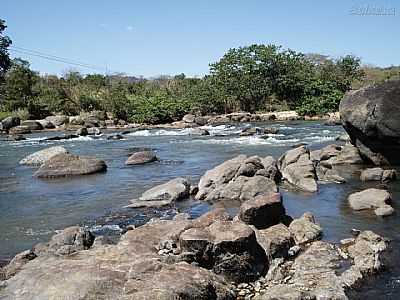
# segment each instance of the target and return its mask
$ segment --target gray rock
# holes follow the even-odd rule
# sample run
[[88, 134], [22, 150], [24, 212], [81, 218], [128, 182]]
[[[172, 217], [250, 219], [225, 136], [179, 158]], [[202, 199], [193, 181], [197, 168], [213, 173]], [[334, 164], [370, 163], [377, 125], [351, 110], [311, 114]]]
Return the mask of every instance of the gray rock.
[[24, 134], [30, 134], [31, 132], [30, 128], [28, 126], [18, 125], [20, 126], [16, 126], [9, 129], [9, 133], [13, 135]]
[[53, 157], [60, 154], [67, 154], [68, 152], [64, 147], [60, 146], [56, 146], [52, 147], [49, 147], [31, 154], [18, 162], [23, 165], [27, 165], [40, 166]]
[[301, 146], [301, 147], [290, 150], [280, 157], [279, 161], [279, 165], [282, 176], [287, 182], [299, 189], [306, 192], [316, 192], [318, 189], [316, 178], [315, 168], [313, 163], [310, 158], [310, 152], [305, 146]]
[[10, 262], [10, 263], [3, 268], [0, 268], [0, 280], [6, 280], [10, 278], [19, 272], [24, 265], [30, 261], [36, 258], [38, 256], [31, 250], [26, 250], [14, 256], [14, 257]]
[[188, 252], [192, 252], [196, 254], [196, 262], [202, 267], [212, 269], [216, 274], [220, 274], [229, 280], [240, 282], [253, 280], [264, 274], [268, 267], [268, 262], [265, 254], [262, 248], [257, 243], [255, 232], [248, 226], [240, 222], [224, 221], [216, 221], [209, 226], [204, 228], [192, 228], [185, 231], [181, 234], [179, 239], [182, 250]]
[[347, 92], [340, 104], [340, 113], [343, 125], [345, 129], [349, 134], [353, 143], [357, 146], [365, 159], [377, 165], [397, 164], [400, 162], [400, 158], [398, 154], [400, 150], [400, 145], [398, 142], [400, 135], [400, 79], [394, 79], [388, 80], [380, 84], [364, 87], [358, 90]]
[[210, 135], [210, 132], [208, 130], [200, 128], [194, 128], [190, 130], [190, 135], [195, 135], [206, 136]]
[[71, 125], [84, 125], [85, 123], [84, 119], [82, 117], [78, 116], [72, 116], [70, 117], [69, 118], [68, 123]]
[[194, 121], [197, 125], [202, 126], [206, 125], [208, 122], [208, 118], [206, 117], [201, 116], [197, 116]]
[[87, 129], [88, 135], [100, 135], [102, 133], [100, 129], [97, 127], [92, 127]]
[[182, 118], [182, 122], [183, 121], [186, 123], [194, 123], [195, 119], [195, 116], [191, 114], [187, 114]]
[[[207, 171], [201, 178], [198, 186], [199, 190], [196, 195], [196, 199], [209, 201], [213, 201], [223, 199], [239, 200], [242, 201], [248, 200], [260, 194], [266, 194], [270, 192], [277, 192], [277, 187], [274, 180], [267, 177], [270, 172], [264, 168], [263, 160], [256, 156], [247, 158], [245, 155], [240, 155], [225, 162], [211, 170]], [[264, 174], [256, 175], [259, 170], [264, 170]]]
[[127, 207], [135, 208], [144, 207], [155, 207], [169, 205], [177, 201], [183, 200], [189, 197], [190, 187], [190, 183], [187, 179], [183, 178], [177, 178], [162, 184], [154, 187], [150, 189], [145, 192], [137, 199], [131, 200], [132, 204]]
[[382, 178], [382, 182], [387, 182], [395, 180], [397, 177], [397, 172], [393, 169], [391, 170], [384, 170], [383, 173]]
[[278, 224], [281, 220], [285, 213], [285, 209], [282, 203], [282, 198], [280, 193], [272, 193], [266, 194], [259, 195], [252, 199], [246, 201], [241, 204], [240, 208], [239, 213], [239, 217], [245, 224], [253, 225], [257, 228], [266, 228]]
[[153, 162], [158, 160], [157, 156], [156, 155], [153, 151], [139, 151], [141, 152], [137, 152], [133, 153], [126, 161], [125, 164], [128, 165], [138, 165]]
[[256, 232], [257, 240], [264, 250], [266, 254], [269, 259], [283, 258], [287, 258], [289, 249], [294, 246], [295, 242], [293, 237], [289, 229], [285, 225], [281, 224], [277, 224], [266, 229], [258, 230]]
[[48, 120], [45, 119], [41, 120], [37, 120], [38, 124], [39, 122], [40, 124], [41, 125], [43, 129], [51, 129], [55, 128], [55, 125], [51, 122]]
[[20, 125], [20, 118], [15, 116], [9, 116], [1, 121], [2, 126], [2, 130], [8, 131], [9, 130], [12, 128]]
[[313, 216], [309, 213], [305, 213], [301, 218], [293, 220], [290, 224], [289, 227], [290, 232], [292, 233], [297, 244], [303, 244], [311, 242], [321, 238], [322, 234], [322, 230], [320, 226], [316, 224]]
[[[391, 196], [389, 192], [379, 189], [372, 188], [351, 194], [348, 198], [348, 201], [352, 209], [357, 210], [374, 209], [376, 213], [381, 215], [386, 214], [390, 211], [387, 207], [391, 200]], [[378, 208], [382, 208], [381, 209], [377, 211]]]
[[28, 127], [31, 131], [36, 130], [42, 130], [43, 128], [41, 124], [35, 120], [26, 120], [21, 122], [21, 126], [24, 126]]
[[78, 129], [77, 130], [75, 133], [76, 135], [81, 136], [87, 136], [88, 134], [88, 129], [86, 127], [82, 127]]
[[102, 172], [106, 171], [107, 167], [104, 161], [91, 157], [81, 157], [70, 154], [59, 154], [52, 157], [44, 163], [34, 175], [35, 177], [42, 178], [49, 178], [64, 177], [81, 175], [85, 175]]
[[56, 127], [58, 127], [64, 125], [66, 123], [68, 123], [69, 119], [67, 116], [63, 115], [57, 115], [53, 116], [49, 116], [44, 119], [47, 120], [51, 123]]
[[360, 179], [363, 181], [372, 181], [389, 182], [396, 179], [396, 171], [392, 169], [393, 170], [385, 170], [381, 168], [377, 167], [375, 168], [370, 168], [366, 169], [361, 172]]

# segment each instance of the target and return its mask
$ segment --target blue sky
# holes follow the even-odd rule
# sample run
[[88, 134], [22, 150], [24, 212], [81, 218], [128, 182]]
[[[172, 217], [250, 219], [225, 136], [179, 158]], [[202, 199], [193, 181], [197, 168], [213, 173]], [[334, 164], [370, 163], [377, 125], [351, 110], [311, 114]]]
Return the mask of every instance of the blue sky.
[[[367, 0], [363, 1], [340, 0], [330, 1], [318, 0], [314, 1], [220, 0], [197, 0], [145, 1], [127, 0], [111, 1], [89, 0], [83, 1], [71, 0], [67, 1], [55, 0], [2, 0], [0, 17], [6, 20], [8, 26], [7, 33], [13, 40], [13, 45], [79, 61], [113, 71], [124, 72], [130, 75], [156, 76], [160, 74], [173, 74], [184, 73], [191, 76], [207, 74], [208, 64], [218, 60], [229, 48], [258, 43], [272, 43], [306, 53], [313, 52], [336, 56], [352, 54], [362, 57], [363, 62], [383, 66], [400, 65], [400, 1]], [[14, 53], [12, 54], [30, 60], [32, 68], [43, 73], [52, 73], [59, 74], [71, 68], [71, 66], [26, 55]], [[359, 12], [367, 7], [371, 11], [382, 8], [390, 15], [352, 15], [354, 11]], [[94, 71], [74, 66], [74, 69], [87, 73]]]

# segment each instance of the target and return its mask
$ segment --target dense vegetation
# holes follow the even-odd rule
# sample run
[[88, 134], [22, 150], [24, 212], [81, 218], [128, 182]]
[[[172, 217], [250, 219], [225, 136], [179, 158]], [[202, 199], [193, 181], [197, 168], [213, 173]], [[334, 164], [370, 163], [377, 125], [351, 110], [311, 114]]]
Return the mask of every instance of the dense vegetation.
[[382, 80], [399, 74], [399, 69], [389, 71], [376, 68], [361, 68], [360, 59], [350, 55], [337, 59], [315, 54], [307, 55], [288, 49], [273, 45], [254, 45], [231, 49], [218, 61], [210, 65], [210, 73], [202, 78], [188, 78], [183, 74], [175, 76], [161, 76], [155, 79], [141, 79], [120, 75], [106, 76], [99, 74], [83, 75], [77, 72], [71, 71], [60, 77], [52, 75], [40, 75], [30, 69], [28, 62], [20, 59], [10, 60], [7, 50], [12, 41], [2, 33], [6, 27], [4, 21], [0, 20], [0, 111], [13, 112], [29, 117], [38, 118], [54, 113], [73, 115], [92, 110], [102, 110], [110, 112], [117, 118], [133, 122], [162, 123], [179, 119], [186, 113], [191, 112], [199, 114], [218, 113], [225, 113], [242, 110], [251, 112], [284, 109], [294, 109], [302, 114], [315, 115], [337, 110], [340, 100], [345, 92], [353, 86]]

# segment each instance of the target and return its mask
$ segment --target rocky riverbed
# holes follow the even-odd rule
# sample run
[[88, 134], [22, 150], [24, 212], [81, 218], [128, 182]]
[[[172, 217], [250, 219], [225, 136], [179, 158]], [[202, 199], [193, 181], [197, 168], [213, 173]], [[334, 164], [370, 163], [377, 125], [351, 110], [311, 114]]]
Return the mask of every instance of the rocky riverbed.
[[[56, 297], [97, 297], [101, 299], [172, 299], [176, 298], [211, 299], [275, 299], [273, 295], [303, 299], [336, 296], [340, 299], [362, 297], [366, 288], [369, 294], [392, 296], [397, 293], [396, 276], [400, 274], [391, 262], [391, 257], [399, 252], [386, 250], [399, 244], [395, 216], [383, 218], [375, 215], [373, 210], [352, 211], [348, 198], [350, 194], [370, 187], [388, 190], [394, 200], [390, 204], [396, 213], [397, 205], [395, 200], [400, 191], [397, 182], [382, 180], [383, 170], [378, 181], [361, 181], [361, 171], [365, 169], [356, 148], [335, 139], [344, 132], [340, 126], [325, 127], [320, 122], [296, 122], [286, 123], [236, 123], [220, 126], [202, 126], [210, 135], [191, 135], [191, 129], [146, 129], [124, 134], [122, 139], [107, 139], [117, 132], [105, 132], [101, 135], [78, 137], [67, 140], [48, 140], [57, 133], [35, 134], [26, 141], [2, 142], [1, 163], [2, 223], [10, 230], [1, 232], [3, 255], [11, 255], [26, 249], [33, 249], [19, 255], [3, 272], [2, 296], [12, 299], [18, 296], [22, 299], [52, 299]], [[43, 156], [35, 157], [33, 167], [18, 163], [28, 155], [51, 146], [65, 147], [56, 156], [56, 162], [60, 163], [59, 155], [83, 158], [88, 156], [104, 162], [108, 169], [92, 175], [69, 174], [71, 158], [61, 160], [66, 173], [60, 178], [42, 178], [34, 176], [39, 164], [46, 168]], [[151, 158], [144, 164], [125, 164], [129, 157], [144, 150], [153, 152], [157, 159], [148, 154], [134, 158]], [[250, 128], [276, 128], [275, 134], [257, 131], [252, 135], [242, 135]], [[53, 237], [54, 231], [75, 224], [81, 225], [63, 231]], [[179, 177], [183, 179], [158, 187]], [[82, 166], [73, 164], [73, 171]]]

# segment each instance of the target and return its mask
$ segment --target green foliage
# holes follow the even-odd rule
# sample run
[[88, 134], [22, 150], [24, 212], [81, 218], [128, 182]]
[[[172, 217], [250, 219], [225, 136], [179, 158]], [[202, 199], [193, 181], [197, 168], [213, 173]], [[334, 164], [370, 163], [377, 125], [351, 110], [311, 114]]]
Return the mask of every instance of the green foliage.
[[4, 31], [7, 27], [4, 20], [0, 19], [0, 82], [1, 84], [4, 80], [4, 76], [7, 71], [11, 66], [11, 60], [9, 56], [8, 49], [8, 48], [12, 43], [11, 39], [7, 36], [4, 35]]

